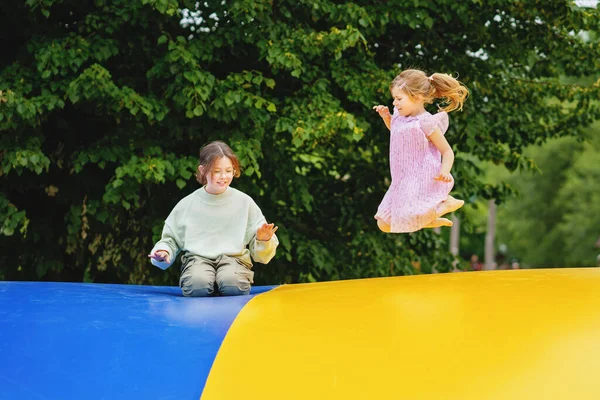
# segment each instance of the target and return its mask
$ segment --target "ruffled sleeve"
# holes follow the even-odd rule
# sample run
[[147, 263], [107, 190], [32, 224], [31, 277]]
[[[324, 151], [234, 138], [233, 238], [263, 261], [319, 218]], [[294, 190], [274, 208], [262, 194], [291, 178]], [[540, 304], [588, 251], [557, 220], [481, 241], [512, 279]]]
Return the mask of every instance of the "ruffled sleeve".
[[445, 135], [449, 125], [448, 113], [442, 111], [435, 114], [424, 117], [421, 121], [421, 127], [426, 136], [430, 136], [436, 129], [439, 129], [442, 135]]

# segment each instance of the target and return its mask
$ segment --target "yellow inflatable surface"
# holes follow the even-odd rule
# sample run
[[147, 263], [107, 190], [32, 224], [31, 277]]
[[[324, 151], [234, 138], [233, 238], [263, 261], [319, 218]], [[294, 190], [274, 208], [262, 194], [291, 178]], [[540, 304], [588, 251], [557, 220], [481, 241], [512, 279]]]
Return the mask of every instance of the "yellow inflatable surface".
[[578, 269], [493, 271], [383, 278], [282, 286], [253, 298], [236, 318], [220, 349], [208, 378], [201, 400], [280, 399], [400, 399], [481, 400], [544, 399], [600, 399], [600, 269]]

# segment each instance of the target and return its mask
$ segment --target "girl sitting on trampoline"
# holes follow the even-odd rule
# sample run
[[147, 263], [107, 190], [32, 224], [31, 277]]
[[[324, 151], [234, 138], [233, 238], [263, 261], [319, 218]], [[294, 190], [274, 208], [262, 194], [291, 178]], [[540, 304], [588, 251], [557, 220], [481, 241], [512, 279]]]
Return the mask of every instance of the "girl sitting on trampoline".
[[279, 242], [275, 234], [277, 227], [267, 223], [260, 209], [251, 197], [230, 186], [234, 177], [240, 177], [238, 158], [228, 145], [220, 141], [214, 141], [201, 148], [196, 178], [204, 186], [182, 199], [171, 212], [165, 222], [160, 240], [156, 243], [149, 256], [153, 265], [165, 270], [171, 265], [180, 251], [184, 251], [181, 270], [180, 285], [184, 296], [210, 296], [216, 288], [221, 295], [240, 295], [249, 294], [254, 275], [251, 258], [255, 261], [266, 264], [274, 257]]

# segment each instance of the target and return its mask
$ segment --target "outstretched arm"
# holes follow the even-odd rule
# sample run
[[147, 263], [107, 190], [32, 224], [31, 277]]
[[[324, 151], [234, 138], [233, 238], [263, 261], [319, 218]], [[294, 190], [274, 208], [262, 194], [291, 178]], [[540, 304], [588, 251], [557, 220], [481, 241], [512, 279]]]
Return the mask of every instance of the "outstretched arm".
[[437, 127], [434, 132], [428, 137], [431, 142], [435, 145], [440, 152], [442, 156], [442, 164], [438, 176], [433, 178], [440, 181], [449, 182], [453, 179], [450, 175], [450, 171], [453, 165], [454, 159], [454, 155], [453, 151], [448, 142], [444, 136]]
[[373, 111], [374, 109], [380, 116], [383, 120], [385, 124], [388, 129], [391, 129], [391, 115], [388, 106], [378, 105], [373, 107]]

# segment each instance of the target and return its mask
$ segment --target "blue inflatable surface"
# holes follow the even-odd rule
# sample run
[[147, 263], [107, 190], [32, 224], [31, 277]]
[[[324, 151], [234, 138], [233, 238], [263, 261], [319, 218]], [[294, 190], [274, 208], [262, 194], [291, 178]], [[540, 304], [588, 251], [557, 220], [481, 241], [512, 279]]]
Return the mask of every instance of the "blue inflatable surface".
[[36, 399], [199, 399], [210, 369], [223, 339], [237, 314], [254, 295], [270, 290], [273, 287], [254, 287], [250, 296], [206, 298], [183, 298], [178, 287], [64, 283], [0, 282], [0, 400]]

